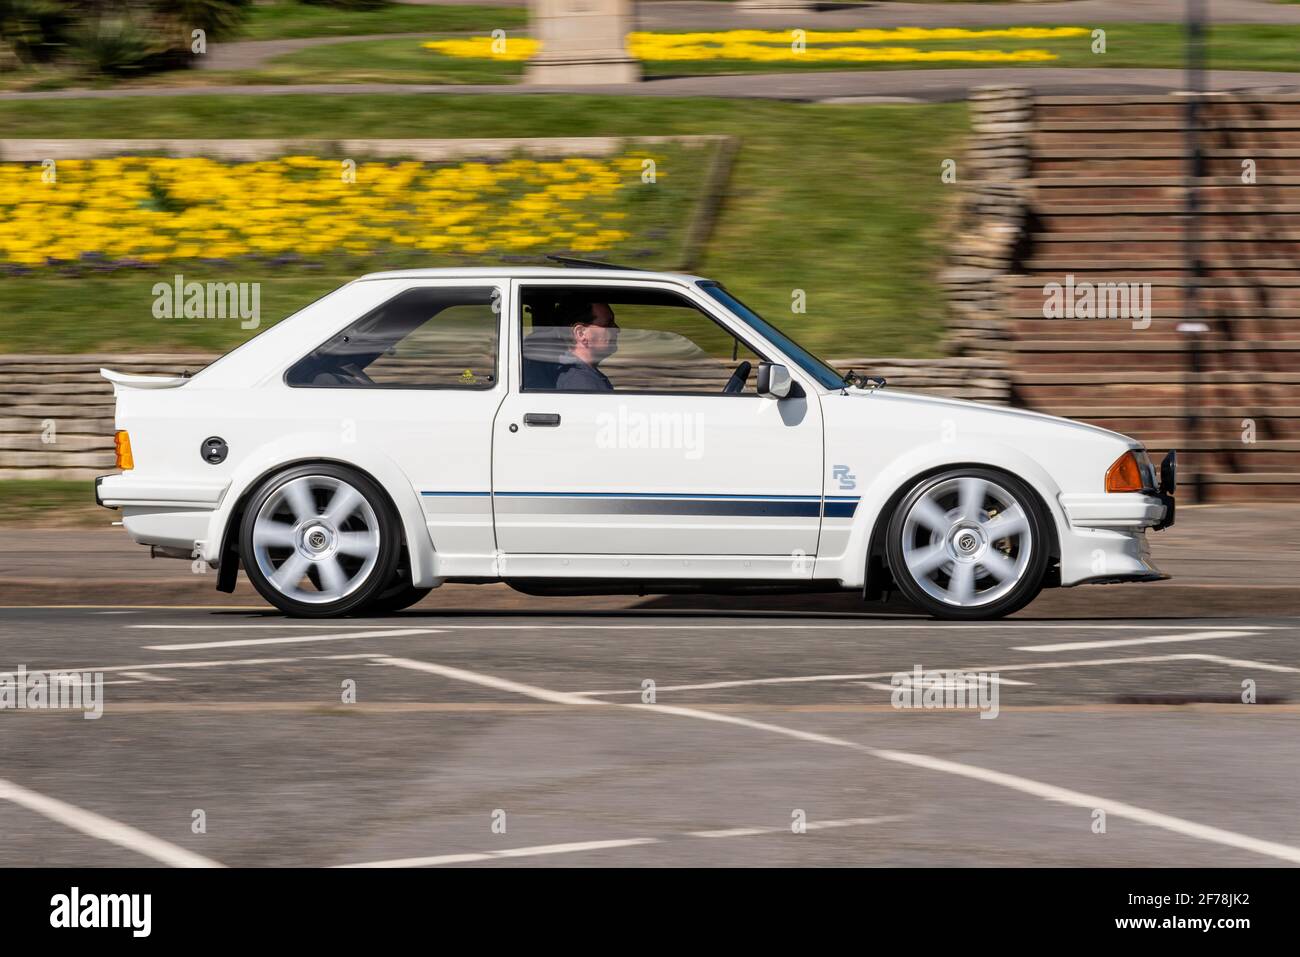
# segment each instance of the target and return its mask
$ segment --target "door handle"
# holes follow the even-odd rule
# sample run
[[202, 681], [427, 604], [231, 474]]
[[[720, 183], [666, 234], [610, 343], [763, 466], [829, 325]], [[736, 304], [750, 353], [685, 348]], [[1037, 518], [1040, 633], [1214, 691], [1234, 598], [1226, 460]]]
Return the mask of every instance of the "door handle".
[[523, 418], [525, 425], [531, 426], [552, 427], [558, 427], [561, 421], [561, 415], [552, 413], [526, 413]]

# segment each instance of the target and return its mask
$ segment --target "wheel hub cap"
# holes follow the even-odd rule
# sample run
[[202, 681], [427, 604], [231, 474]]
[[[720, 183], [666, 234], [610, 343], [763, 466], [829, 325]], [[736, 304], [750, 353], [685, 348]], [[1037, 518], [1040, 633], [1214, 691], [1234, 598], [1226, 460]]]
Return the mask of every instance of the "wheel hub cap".
[[1025, 506], [1001, 485], [978, 476], [958, 476], [935, 481], [912, 502], [903, 526], [903, 558], [912, 580], [930, 596], [947, 604], [974, 607], [990, 604], [1010, 593], [1024, 577], [1034, 545]]
[[374, 509], [359, 490], [336, 476], [308, 475], [291, 479], [271, 493], [259, 508], [252, 529], [252, 549], [259, 571], [278, 592], [297, 601], [317, 604], [338, 601], [364, 585], [377, 565], [380, 549], [379, 520]]

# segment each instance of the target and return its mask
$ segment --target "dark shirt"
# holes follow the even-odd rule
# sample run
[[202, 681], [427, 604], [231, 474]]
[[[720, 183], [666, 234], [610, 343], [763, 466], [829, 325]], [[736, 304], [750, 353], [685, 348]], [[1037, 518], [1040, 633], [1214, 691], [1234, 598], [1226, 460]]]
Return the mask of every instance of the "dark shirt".
[[590, 392], [614, 392], [611, 381], [595, 367], [573, 356], [568, 354], [556, 380], [555, 389], [561, 391]]

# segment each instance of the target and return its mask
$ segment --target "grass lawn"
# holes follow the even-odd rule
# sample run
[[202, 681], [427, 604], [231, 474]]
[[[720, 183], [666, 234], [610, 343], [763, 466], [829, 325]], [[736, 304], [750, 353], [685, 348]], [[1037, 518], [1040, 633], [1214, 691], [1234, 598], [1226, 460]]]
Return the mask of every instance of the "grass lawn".
[[[934, 356], [943, 331], [944, 301], [937, 282], [954, 194], [940, 183], [941, 160], [958, 154], [966, 123], [964, 105], [821, 105], [729, 100], [560, 96], [437, 97], [296, 95], [0, 102], [0, 126], [11, 136], [77, 137], [91, 129], [104, 137], [395, 137], [647, 135], [727, 132], [743, 139], [728, 198], [699, 271], [725, 281], [736, 294], [814, 349], [830, 355]], [[155, 320], [151, 313], [151, 274], [72, 279], [22, 277], [0, 281], [0, 350], [81, 351], [100, 348], [224, 348], [249, 335], [235, 323], [216, 320]], [[280, 318], [355, 273], [302, 275], [249, 265], [229, 279], [263, 280], [263, 322]], [[807, 294], [807, 313], [791, 314], [792, 293], [799, 288]], [[376, 257], [355, 272], [383, 269], [390, 264]], [[155, 271], [168, 277], [177, 270], [166, 263]]]
[[[647, 76], [790, 72], [810, 70], [861, 70], [1024, 66], [1083, 67], [1183, 67], [1184, 31], [1180, 24], [1105, 24], [1107, 53], [1093, 54], [1091, 35], [1049, 40], [998, 38], [903, 43], [926, 51], [1043, 49], [1055, 54], [1057, 59], [1016, 63], [973, 63], [943, 60], [892, 63], [713, 60], [685, 61], [646, 61], [643, 66]], [[451, 57], [423, 49], [417, 38], [351, 43], [303, 50], [278, 57], [259, 69], [235, 74], [202, 74], [204, 82], [338, 82], [463, 83], [511, 82], [523, 74], [522, 62]], [[1222, 25], [1211, 29], [1210, 60], [1214, 69], [1300, 71], [1300, 26], [1250, 25]]]
[[0, 481], [0, 525], [16, 525], [28, 527], [38, 524], [43, 527], [84, 526], [107, 526], [120, 516], [96, 505], [94, 501], [93, 481], [86, 481], [13, 479]]
[[420, 38], [363, 41], [308, 48], [275, 58], [256, 70], [234, 72], [190, 71], [170, 76], [190, 85], [196, 83], [276, 83], [297, 84], [327, 82], [339, 83], [360, 82], [459, 83], [475, 84], [516, 82], [522, 75], [524, 63], [443, 56], [422, 48]]
[[273, 3], [252, 6], [247, 12], [239, 40], [263, 40], [426, 31], [437, 32], [490, 31], [494, 29], [509, 29], [523, 26], [527, 21], [527, 7], [410, 5], [392, 4], [373, 10], [351, 10], [300, 3], [295, 0], [279, 0]]

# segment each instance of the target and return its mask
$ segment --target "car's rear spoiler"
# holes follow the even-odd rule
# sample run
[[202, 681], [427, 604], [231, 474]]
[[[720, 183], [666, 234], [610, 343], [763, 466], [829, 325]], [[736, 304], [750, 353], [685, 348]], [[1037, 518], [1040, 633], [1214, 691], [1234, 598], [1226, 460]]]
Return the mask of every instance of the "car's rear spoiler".
[[121, 373], [105, 368], [100, 368], [100, 374], [114, 385], [114, 394], [125, 388], [150, 390], [159, 389], [167, 389], [179, 387], [189, 380], [189, 376], [173, 376], [145, 375]]

